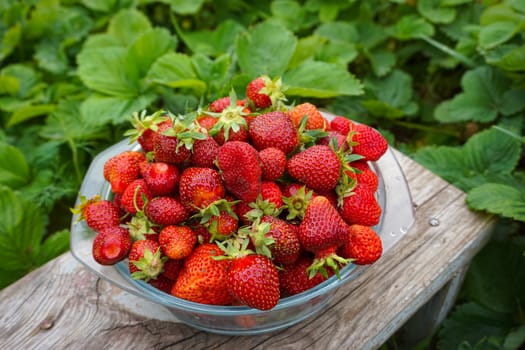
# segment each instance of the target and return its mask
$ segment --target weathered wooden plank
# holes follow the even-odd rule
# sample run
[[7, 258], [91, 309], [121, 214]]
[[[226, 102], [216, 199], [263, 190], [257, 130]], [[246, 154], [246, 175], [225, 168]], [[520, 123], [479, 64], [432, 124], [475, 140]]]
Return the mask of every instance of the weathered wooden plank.
[[383, 343], [460, 270], [485, 243], [491, 224], [491, 217], [470, 212], [465, 206], [463, 193], [432, 174], [406, 157], [396, 153], [408, 180], [416, 210], [416, 223], [397, 245], [359, 277], [340, 288], [326, 310], [315, 317], [304, 321], [286, 330], [252, 337], [230, 337], [202, 332], [174, 322], [171, 314], [164, 308], [122, 291], [99, 279], [77, 263], [68, 252], [2, 291], [0, 295], [0, 349], [67, 349], [80, 347], [90, 349], [111, 348], [188, 349], [207, 349], [246, 348], [263, 349], [276, 347], [286, 349], [311, 348], [376, 349]]

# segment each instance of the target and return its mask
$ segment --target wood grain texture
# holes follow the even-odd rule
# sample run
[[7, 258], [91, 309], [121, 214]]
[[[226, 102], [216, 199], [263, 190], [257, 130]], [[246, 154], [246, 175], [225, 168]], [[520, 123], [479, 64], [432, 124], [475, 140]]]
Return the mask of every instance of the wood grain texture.
[[[173, 321], [173, 316], [164, 308], [122, 291], [97, 277], [77, 263], [70, 253], [66, 253], [0, 292], [0, 349], [69, 349], [73, 348], [92, 349], [267, 349], [377, 349], [423, 305], [462, 269], [487, 241], [492, 223], [491, 216], [470, 212], [465, 205], [465, 194], [406, 157], [396, 152], [397, 157], [405, 173], [412, 193], [416, 216], [415, 224], [397, 245], [357, 278], [338, 289], [332, 302], [319, 314], [285, 330], [262, 335], [238, 337], [210, 334]], [[430, 219], [439, 220], [439, 225], [431, 226]]]

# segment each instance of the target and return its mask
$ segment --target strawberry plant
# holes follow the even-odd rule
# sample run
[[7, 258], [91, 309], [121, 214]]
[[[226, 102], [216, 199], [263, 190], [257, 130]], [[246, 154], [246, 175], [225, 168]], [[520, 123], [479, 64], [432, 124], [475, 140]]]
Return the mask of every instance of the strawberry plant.
[[[263, 88], [272, 103], [303, 104], [307, 102], [377, 128], [393, 145], [467, 193], [467, 204], [474, 210], [489, 212], [500, 219], [494, 234], [497, 240], [475, 258], [458, 306], [433, 339], [442, 348], [518, 348], [523, 342], [523, 290], [510, 287], [513, 279], [522, 280], [522, 266], [525, 184], [522, 153], [525, 105], [524, 52], [525, 6], [521, 0], [378, 0], [356, 1], [284, 0], [263, 1], [157, 0], [7, 0], [0, 2], [0, 213], [0, 256], [5, 263], [0, 270], [0, 288], [68, 249], [69, 212], [92, 156], [123, 138], [135, 111], [165, 109], [181, 115], [236, 92], [235, 101], [219, 105], [199, 121], [215, 134], [207, 140], [187, 124], [182, 139], [167, 134], [155, 142], [179, 146], [182, 161], [193, 151], [194, 163], [209, 166], [224, 140], [242, 131], [252, 120], [244, 117], [246, 85], [259, 76], [281, 77], [267, 82]], [[134, 132], [126, 133], [154, 149], [156, 145], [145, 130], [152, 126], [163, 130], [163, 119], [144, 120], [137, 114]], [[282, 174], [282, 164], [267, 163], [262, 176], [269, 181]], [[143, 216], [134, 223], [139, 234], [152, 234], [149, 219]], [[330, 126], [340, 134], [348, 134], [351, 126], [341, 120]], [[294, 204], [313, 194], [296, 191], [287, 195]], [[489, 284], [508, 285], [499, 293], [484, 293]], [[500, 261], [508, 268], [500, 273], [486, 261]], [[125, 197], [129, 208], [135, 207], [130, 193]], [[516, 261], [508, 263], [506, 251], [512, 251]], [[347, 170], [348, 179], [363, 175]], [[309, 137], [307, 124], [299, 139]], [[289, 101], [282, 101], [278, 90], [282, 89]], [[292, 216], [303, 217], [304, 207]], [[505, 307], [492, 307], [488, 300]], [[290, 291], [298, 288], [290, 282]]]

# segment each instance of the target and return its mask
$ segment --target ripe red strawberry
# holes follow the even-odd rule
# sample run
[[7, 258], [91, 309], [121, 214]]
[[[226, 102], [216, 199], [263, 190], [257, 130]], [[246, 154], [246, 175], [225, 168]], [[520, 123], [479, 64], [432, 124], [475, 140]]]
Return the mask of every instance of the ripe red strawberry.
[[162, 162], [152, 162], [147, 164], [143, 172], [143, 176], [150, 193], [153, 197], [167, 195], [173, 193], [180, 179], [180, 174], [178, 168], [173, 164]]
[[288, 296], [295, 295], [312, 288], [328, 279], [319, 272], [315, 274], [312, 278], [309, 277], [309, 273], [307, 271], [308, 267], [312, 265], [313, 261], [312, 257], [305, 255], [301, 255], [293, 264], [287, 265], [279, 270], [279, 277], [281, 296]]
[[219, 113], [221, 112], [230, 105], [230, 98], [231, 97], [227, 96], [218, 99], [212, 102], [209, 107], [210, 111]]
[[189, 218], [189, 213], [180, 201], [173, 197], [164, 196], [154, 198], [147, 203], [145, 210], [145, 214], [150, 221], [158, 225], [163, 226], [175, 225], [183, 222]]
[[378, 131], [371, 127], [363, 124], [353, 124], [351, 131], [353, 133], [351, 137], [351, 142], [356, 144], [352, 146], [352, 153], [358, 154], [363, 156], [364, 160], [375, 161], [379, 159], [388, 149], [388, 144], [386, 140]]
[[215, 168], [215, 161], [217, 157], [220, 145], [210, 135], [204, 140], [195, 140], [193, 147], [193, 152], [191, 158], [191, 165], [198, 167], [202, 167]]
[[270, 310], [278, 303], [280, 296], [278, 270], [269, 258], [263, 255], [255, 254], [234, 257], [231, 262], [227, 272], [227, 281], [228, 289], [232, 295], [242, 303], [254, 308], [262, 310]]
[[286, 154], [291, 153], [299, 144], [299, 137], [295, 126], [287, 114], [279, 111], [275, 111], [260, 115], [251, 122], [249, 132], [251, 141], [254, 147], [258, 150], [262, 150], [271, 147], [278, 148]]
[[180, 199], [183, 204], [190, 212], [194, 212], [198, 210], [206, 207], [210, 204], [225, 197], [225, 189], [220, 175], [217, 170], [209, 168], [188, 167], [184, 170], [181, 176], [179, 187], [179, 191]]
[[160, 246], [163, 253], [170, 259], [183, 259], [190, 255], [197, 241], [197, 235], [187, 226], [179, 226], [171, 225], [162, 229], [158, 237]]
[[140, 174], [140, 170], [139, 163], [146, 159], [144, 153], [133, 151], [126, 151], [110, 158], [104, 165], [103, 173], [106, 180], [110, 183], [112, 192], [115, 193], [123, 193], [125, 189], [130, 183], [139, 178]]
[[323, 145], [330, 145], [331, 140], [335, 138], [335, 145], [337, 149], [341, 149], [341, 148], [346, 151], [349, 147], [347, 142], [346, 141], [346, 136], [336, 131], [329, 131], [327, 136], [323, 138], [318, 141], [318, 144]]
[[179, 164], [183, 162], [189, 158], [191, 154], [190, 150], [185, 146], [180, 144], [180, 141], [175, 134], [183, 130], [175, 130], [173, 123], [170, 119], [170, 121], [159, 125], [158, 131], [155, 133], [154, 142], [154, 155], [155, 161]]
[[381, 216], [382, 210], [375, 197], [373, 192], [365, 185], [358, 183], [351, 193], [342, 199], [342, 204], [338, 210], [341, 216], [348, 225], [357, 224], [368, 226], [373, 226], [379, 223]]
[[262, 200], [267, 201], [275, 206], [275, 208], [279, 208], [283, 206], [282, 192], [280, 188], [275, 182], [271, 181], [262, 181], [261, 184], [260, 192]]
[[131, 124], [133, 128], [124, 133], [125, 136], [130, 136], [132, 142], [137, 141], [141, 146], [144, 152], [150, 152], [154, 150], [154, 134], [158, 131], [159, 125], [165, 122], [169, 119], [162, 110], [151, 115], [147, 115], [145, 110], [139, 115], [138, 113], [134, 113], [134, 117]]
[[152, 197], [147, 187], [146, 183], [144, 179], [137, 179], [127, 186], [125, 190], [122, 195], [121, 202], [123, 208], [129, 213], [135, 215], [139, 211], [143, 211], [146, 202], [145, 202], [144, 198], [148, 202]]
[[233, 195], [237, 198], [246, 202], [250, 202], [255, 201], [259, 193], [262, 173], [260, 159], [257, 151], [249, 143], [238, 141], [230, 141], [221, 146], [218, 157], [218, 166], [221, 172], [225, 187]]
[[310, 103], [303, 103], [294, 107], [290, 112], [290, 117], [296, 127], [298, 128], [302, 120], [305, 116], [307, 119], [306, 128], [307, 130], [318, 129], [326, 129], [328, 123], [319, 111], [316, 106]]
[[167, 259], [164, 263], [164, 267], [162, 272], [160, 276], [163, 276], [173, 281], [175, 281], [178, 277], [183, 266], [183, 260], [179, 259]]
[[94, 260], [103, 265], [112, 265], [126, 258], [131, 248], [132, 242], [131, 238], [128, 232], [125, 228], [118, 226], [114, 226], [110, 227], [106, 227], [99, 232], [93, 241], [92, 249], [92, 253]]
[[382, 243], [381, 239], [375, 231], [371, 227], [354, 224], [354, 225], [349, 226], [347, 240], [345, 244], [340, 247], [337, 252], [341, 256], [345, 258], [350, 258], [354, 264], [361, 265], [371, 264], [379, 259], [382, 254]]
[[210, 240], [212, 241], [219, 240], [223, 240], [227, 238], [236, 232], [238, 227], [238, 220], [235, 213], [231, 212], [231, 213], [225, 210], [221, 210], [219, 215], [212, 216], [206, 224], [211, 235]]
[[174, 280], [172, 280], [166, 277], [162, 274], [155, 279], [151, 279], [146, 283], [148, 283], [154, 287], [164, 292], [169, 294], [171, 290], [174, 283]]
[[235, 212], [240, 221], [245, 225], [249, 225], [253, 222], [245, 215], [253, 209], [249, 204], [243, 201], [240, 201], [235, 207]]
[[330, 129], [339, 133], [345, 136], [347, 136], [349, 132], [354, 124], [351, 120], [342, 116], [335, 116], [330, 123]]
[[337, 184], [340, 174], [341, 165], [338, 157], [334, 151], [328, 146], [320, 145], [315, 145], [295, 155], [288, 160], [287, 167], [288, 173], [295, 179], [307, 185], [307, 187], [319, 192], [328, 192], [334, 189]]
[[377, 190], [379, 181], [377, 176], [375, 172], [371, 169], [367, 162], [362, 160], [354, 161], [349, 164], [352, 168], [357, 169], [355, 176], [357, 182], [367, 186], [371, 192], [375, 192]]
[[[268, 238], [271, 238], [273, 242], [268, 246], [271, 253], [271, 257], [276, 264], [291, 264], [295, 262], [299, 256], [301, 251], [301, 248], [298, 236], [298, 231], [287, 222], [281, 219], [270, 216], [264, 216], [261, 222], [270, 224], [269, 231], [264, 235]], [[258, 243], [254, 242], [256, 249]]]
[[272, 106], [276, 106], [282, 101], [286, 100], [281, 88], [282, 83], [280, 78], [273, 80], [266, 76], [262, 76], [253, 80], [247, 85], [246, 90], [246, 95], [248, 99], [252, 101], [252, 102], [256, 108], [266, 108]]
[[173, 286], [171, 294], [179, 298], [199, 303], [213, 305], [228, 305], [232, 303], [233, 299], [227, 288], [227, 268], [229, 264], [229, 260], [217, 260], [213, 257], [223, 255], [223, 251], [215, 244], [210, 243], [206, 243], [198, 246], [194, 250], [184, 261], [184, 265], [177, 280]]
[[107, 227], [112, 227], [120, 225], [120, 217], [118, 208], [113, 202], [102, 199], [97, 195], [87, 200], [83, 195], [80, 199], [80, 205], [70, 210], [75, 214], [79, 214], [78, 220], [85, 220], [86, 224], [93, 230], [98, 232]]
[[163, 270], [165, 257], [162, 257], [160, 247], [158, 243], [152, 240], [137, 240], [132, 245], [128, 257], [129, 260], [128, 265], [132, 279], [139, 279], [147, 281], [157, 278]]
[[285, 153], [281, 150], [277, 148], [273, 147], [269, 147], [264, 149], [259, 152], [259, 156], [261, 160], [262, 168], [262, 179], [267, 180], [276, 180], [281, 177], [284, 173], [286, 169], [286, 157]]

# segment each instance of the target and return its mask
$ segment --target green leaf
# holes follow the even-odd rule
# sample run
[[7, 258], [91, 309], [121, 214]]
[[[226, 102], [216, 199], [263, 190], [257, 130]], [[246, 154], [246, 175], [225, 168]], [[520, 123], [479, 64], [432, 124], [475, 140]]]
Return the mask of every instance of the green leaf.
[[359, 44], [365, 48], [370, 49], [380, 45], [386, 41], [389, 37], [384, 27], [372, 21], [363, 21], [357, 23], [357, 28], [359, 39]]
[[147, 79], [155, 83], [168, 86], [174, 88], [190, 88], [200, 93], [206, 90], [206, 84], [198, 78], [193, 66], [191, 58], [186, 54], [170, 52], [158, 58], [152, 66], [147, 76]]
[[442, 122], [458, 122], [471, 120], [481, 122], [489, 122], [495, 120], [498, 114], [496, 110], [492, 107], [491, 101], [486, 99], [484, 95], [472, 93], [473, 94], [461, 93], [455, 96], [452, 100], [445, 101], [438, 105], [435, 110], [435, 118]]
[[287, 85], [286, 95], [320, 98], [334, 97], [341, 95], [358, 95], [363, 93], [363, 89], [361, 83], [347, 69], [324, 62], [309, 61], [305, 61], [297, 67], [287, 71], [283, 77], [283, 82]]
[[171, 5], [171, 9], [176, 13], [183, 15], [189, 15], [196, 14], [200, 10], [202, 6], [205, 2], [205, 0], [163, 0], [161, 1]]
[[521, 348], [525, 343], [525, 325], [522, 325], [517, 328], [513, 330], [509, 333], [505, 339], [503, 346], [504, 350], [517, 350]]
[[290, 31], [280, 24], [273, 22], [263, 22], [253, 27], [250, 31], [241, 34], [238, 38], [236, 46], [236, 53], [238, 58], [238, 62], [242, 72], [253, 78], [265, 74], [274, 77], [283, 75], [294, 52], [297, 44], [297, 39]]
[[350, 43], [342, 41], [334, 40], [326, 43], [318, 50], [316, 56], [315, 55], [316, 60], [323, 61], [328, 63], [332, 63], [338, 65], [343, 68], [347, 68], [348, 64], [354, 60], [358, 55], [358, 51], [355, 44]]
[[296, 48], [289, 63], [288, 68], [289, 69], [293, 68], [305, 61], [314, 58], [318, 52], [322, 53], [323, 47], [327, 40], [324, 38], [317, 35], [311, 35], [306, 37], [300, 38], [297, 43]]
[[0, 185], [0, 236], [5, 235], [9, 232], [13, 230], [23, 219], [24, 214], [22, 206], [17, 197], [12, 189], [3, 185]]
[[508, 185], [492, 183], [488, 183], [472, 189], [467, 195], [467, 202], [472, 209], [480, 210], [484, 210], [494, 214], [520, 221], [525, 222], [525, 191], [517, 189]]
[[273, 18], [276, 19], [287, 28], [293, 32], [295, 32], [311, 24], [311, 21], [307, 21], [307, 14], [304, 8], [297, 1], [293, 0], [276, 0], [271, 2], [270, 8]]
[[232, 63], [232, 59], [230, 55], [226, 54], [218, 57], [214, 60], [212, 60], [206, 56], [201, 54], [197, 54], [192, 57], [192, 62], [196, 73], [199, 78], [206, 83], [209, 91], [208, 92], [216, 95], [213, 97], [220, 97], [216, 94], [220, 94], [224, 87], [224, 86], [228, 84], [228, 79], [230, 78], [229, 69]]
[[525, 45], [518, 47], [513, 45], [511, 46], [501, 45], [496, 48], [485, 53], [485, 57], [488, 63], [496, 66], [506, 71], [525, 71]]
[[235, 43], [238, 34], [245, 30], [243, 26], [237, 22], [229, 19], [220, 23], [214, 31], [207, 30], [188, 32], [184, 33], [177, 27], [177, 33], [193, 53], [199, 53], [211, 56], [217, 56], [231, 51]]
[[420, 14], [430, 21], [434, 23], [451, 23], [454, 19], [456, 15], [456, 10], [452, 7], [447, 7], [441, 6], [441, 0], [419, 0], [417, 3], [417, 8]]
[[394, 53], [383, 48], [376, 48], [374, 49], [365, 51], [366, 56], [369, 60], [372, 66], [373, 71], [376, 76], [380, 77], [384, 76], [390, 72], [394, 66], [396, 62], [396, 57]]
[[107, 13], [113, 10], [116, 6], [116, 4], [120, 1], [118, 0], [81, 0], [82, 4], [88, 8], [93, 10]]
[[335, 21], [335, 22], [324, 23], [315, 29], [314, 33], [329, 40], [336, 41], [345, 41], [351, 43], [355, 43], [359, 42], [359, 34], [356, 28], [352, 23]]
[[509, 21], [502, 21], [498, 22], [495, 22], [481, 28], [479, 35], [479, 46], [483, 49], [490, 49], [495, 47], [507, 41], [513, 37], [518, 31], [520, 27], [520, 23]]
[[19, 149], [4, 142], [0, 142], [0, 185], [6, 185], [12, 188], [17, 188], [24, 185], [30, 181], [30, 172], [29, 167], [23, 154]]
[[481, 26], [485, 26], [489, 25], [493, 23], [502, 22], [513, 22], [520, 23], [520, 15], [515, 12], [509, 4], [509, 0], [505, 1], [505, 2], [486, 7], [481, 16], [479, 22]]
[[18, 84], [18, 89], [13, 95], [12, 91], [15, 87], [13, 84], [12, 80], [9, 81], [11, 85], [8, 90], [11, 95], [15, 96], [20, 99], [26, 99], [33, 95], [39, 91], [43, 88], [43, 84], [41, 82], [41, 74], [37, 72], [30, 67], [22, 64], [14, 64], [7, 66], [0, 71], [0, 76], [5, 77], [11, 77], [17, 80]]
[[35, 264], [38, 266], [42, 265], [51, 260], [55, 258], [61, 254], [69, 250], [70, 238], [70, 234], [69, 230], [65, 229], [60, 231], [59, 231], [52, 234], [43, 242], [38, 251], [38, 253], [35, 259]]
[[6, 125], [8, 127], [10, 127], [20, 123], [22, 123], [35, 117], [48, 114], [52, 112], [56, 109], [56, 105], [52, 104], [42, 104], [38, 105], [29, 105], [22, 108], [16, 110], [10, 117]]
[[47, 40], [42, 40], [36, 47], [35, 58], [38, 63], [38, 66], [45, 70], [55, 74], [63, 74], [67, 71], [68, 67], [68, 59], [62, 46], [60, 41], [55, 38], [51, 38]]
[[10, 55], [19, 43], [21, 39], [22, 33], [21, 27], [20, 23], [16, 23], [15, 25], [4, 31], [3, 35], [0, 39], [0, 62]]
[[422, 17], [414, 15], [405, 15], [395, 24], [394, 29], [394, 36], [400, 40], [408, 40], [418, 38], [423, 35], [430, 36], [434, 36], [434, 28], [432, 24], [427, 21]]
[[88, 97], [82, 104], [80, 108], [83, 121], [89, 126], [103, 126], [106, 124], [122, 124], [128, 122], [133, 113], [144, 110], [154, 102], [157, 98], [156, 94], [150, 93], [131, 98], [127, 98], [118, 96], [107, 96], [95, 94]]
[[139, 36], [143, 33], [152, 29], [151, 23], [145, 14], [135, 9], [125, 9], [120, 11], [112, 17], [108, 27], [107, 34], [116, 39], [117, 42], [122, 46], [130, 46], [136, 39]]

